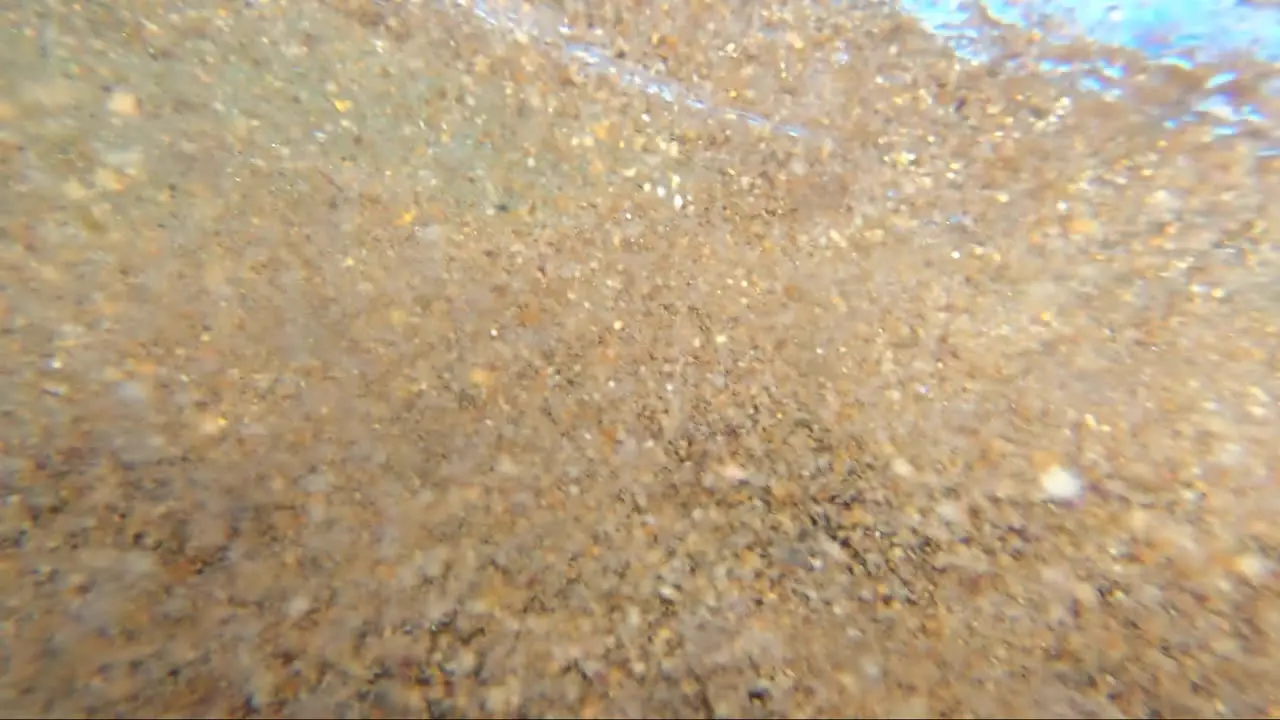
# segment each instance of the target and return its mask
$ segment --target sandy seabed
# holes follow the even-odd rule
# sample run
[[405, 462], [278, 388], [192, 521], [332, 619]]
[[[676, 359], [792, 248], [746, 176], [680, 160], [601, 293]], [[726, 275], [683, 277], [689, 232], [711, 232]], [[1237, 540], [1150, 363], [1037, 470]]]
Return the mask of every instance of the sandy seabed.
[[[962, 63], [914, 24], [879, 5], [833, 11], [798, 1], [752, 10], [731, 2], [545, 4], [500, 23], [465, 4], [271, 1], [77, 3], [35, 0], [0, 9], [0, 413], [0, 705], [15, 716], [844, 716], [1239, 717], [1280, 711], [1277, 584], [1280, 361], [1280, 160], [1195, 123], [1167, 129], [1133, 103], [1109, 102], [1042, 79]], [[687, 94], [646, 90], [645, 77]]]

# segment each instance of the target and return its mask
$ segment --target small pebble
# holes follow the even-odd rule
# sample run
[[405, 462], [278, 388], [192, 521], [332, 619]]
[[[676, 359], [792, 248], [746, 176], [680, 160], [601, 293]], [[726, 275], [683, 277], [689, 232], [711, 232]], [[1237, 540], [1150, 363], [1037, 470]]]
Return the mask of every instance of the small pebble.
[[1275, 565], [1259, 553], [1250, 552], [1239, 555], [1235, 559], [1233, 565], [1236, 572], [1251, 583], [1257, 584], [1269, 577], [1275, 570]]
[[1040, 476], [1040, 483], [1046, 498], [1052, 502], [1067, 503], [1077, 501], [1082, 497], [1084, 490], [1084, 483], [1076, 472], [1058, 465], [1053, 465], [1042, 472]]
[[106, 104], [108, 111], [117, 116], [135, 118], [141, 116], [141, 103], [137, 95], [131, 92], [123, 90], [112, 90], [109, 95]]
[[910, 462], [905, 459], [900, 457], [896, 457], [891, 461], [890, 466], [891, 471], [896, 475], [903, 478], [909, 478], [915, 475], [915, 469]]

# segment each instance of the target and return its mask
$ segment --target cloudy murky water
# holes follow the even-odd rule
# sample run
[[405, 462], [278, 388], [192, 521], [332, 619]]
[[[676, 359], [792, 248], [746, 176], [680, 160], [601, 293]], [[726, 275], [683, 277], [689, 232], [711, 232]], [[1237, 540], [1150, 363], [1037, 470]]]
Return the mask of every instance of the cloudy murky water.
[[781, 2], [250, 2], [27, 3], [0, 9], [0, 485], [0, 706], [33, 715], [392, 716], [1254, 716], [1278, 708], [1280, 460], [1280, 291], [1275, 6], [1206, 2], [1175, 18], [1170, 3], [1075, 6]]

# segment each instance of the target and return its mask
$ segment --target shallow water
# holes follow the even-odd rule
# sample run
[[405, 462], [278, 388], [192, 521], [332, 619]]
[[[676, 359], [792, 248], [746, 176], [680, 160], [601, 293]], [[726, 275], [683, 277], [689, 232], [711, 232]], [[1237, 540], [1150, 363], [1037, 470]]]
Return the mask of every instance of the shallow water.
[[[1244, 130], [1262, 138], [1261, 153], [1275, 153], [1275, 113], [1280, 87], [1273, 64], [1280, 59], [1280, 9], [1225, 0], [1198, 3], [1102, 2], [986, 3], [909, 0], [898, 5], [967, 60], [1002, 71], [1040, 74], [1110, 98], [1144, 107], [1170, 125], [1198, 121], [1210, 123], [1220, 135], [1237, 135]], [[562, 43], [561, 38], [575, 32], [564, 15], [548, 4], [481, 1], [461, 3], [500, 32], [519, 33], [562, 48], [565, 54], [668, 100], [706, 108], [709, 99], [642, 66], [610, 56], [608, 34], [577, 43]], [[1173, 67], [1199, 79], [1200, 88], [1187, 88], [1185, 79], [1164, 77]], [[838, 48], [828, 61], [836, 68], [850, 61], [849, 54]], [[1167, 83], [1176, 83], [1172, 98], [1152, 104]], [[792, 134], [811, 133], [814, 129], [786, 124], [779, 129]], [[769, 118], [741, 112], [744, 122], [765, 123]], [[764, 35], [784, 42], [782, 35], [765, 31]], [[737, 112], [733, 107], [715, 107], [716, 111]]]
[[[0, 11], [0, 157], [8, 188], [1, 200], [0, 488], [4, 489], [0, 703], [34, 715], [439, 716], [1258, 716], [1277, 706], [1277, 496], [1280, 339], [1272, 73], [1265, 54], [1171, 64], [1127, 48], [1044, 41], [1016, 28], [984, 28], [985, 55], [960, 57], [948, 41], [886, 5], [686, 3], [271, 2], [242, 5], [29, 3]], [[1083, 83], [1100, 58], [1117, 68], [1110, 93]], [[1249, 112], [1204, 111], [1215, 94]]]
[[[1280, 60], [1280, 9], [1274, 5], [1222, 0], [1189, 3], [1117, 2], [933, 2], [909, 0], [901, 5], [964, 57], [984, 63], [1003, 63], [1002, 47], [1009, 32], [1031, 32], [1030, 63], [1020, 58], [1022, 68], [1069, 80], [1086, 90], [1102, 93], [1116, 101], [1149, 104], [1152, 91], [1169, 82], [1178, 84], [1175, 103], [1160, 103], [1150, 109], [1169, 125], [1187, 122], [1208, 122], [1222, 135], [1252, 134], [1263, 138], [1259, 153], [1275, 154], [1276, 100], [1280, 91], [1273, 64]], [[1200, 88], [1187, 87], [1185, 81], [1170, 80], [1167, 68], [1179, 68], [1198, 78]]]

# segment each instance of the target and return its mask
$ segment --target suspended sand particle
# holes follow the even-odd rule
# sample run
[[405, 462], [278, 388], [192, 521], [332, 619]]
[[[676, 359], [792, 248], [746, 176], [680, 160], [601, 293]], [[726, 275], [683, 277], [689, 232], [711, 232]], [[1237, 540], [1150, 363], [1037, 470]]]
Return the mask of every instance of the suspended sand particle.
[[1083, 495], [1084, 484], [1078, 474], [1071, 470], [1060, 465], [1052, 465], [1043, 470], [1040, 475], [1040, 483], [1047, 500], [1054, 502], [1069, 502], [1077, 500]]

